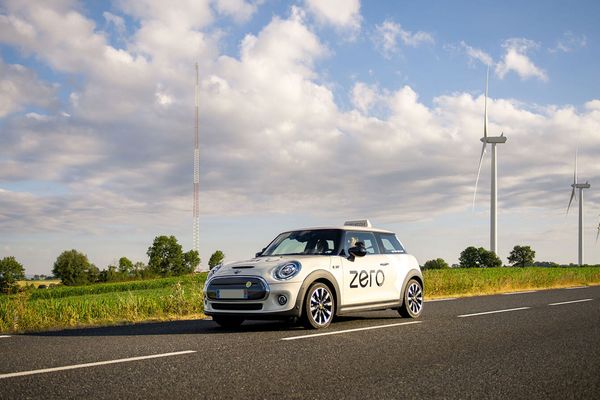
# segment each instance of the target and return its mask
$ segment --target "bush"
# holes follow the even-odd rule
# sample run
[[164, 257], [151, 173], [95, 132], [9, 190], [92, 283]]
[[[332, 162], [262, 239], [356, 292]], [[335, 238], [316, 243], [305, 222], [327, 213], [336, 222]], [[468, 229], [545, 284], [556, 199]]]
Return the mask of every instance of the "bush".
[[436, 259], [430, 260], [426, 262], [423, 266], [424, 271], [425, 270], [434, 269], [445, 269], [449, 268], [449, 265], [442, 258], [438, 258]]

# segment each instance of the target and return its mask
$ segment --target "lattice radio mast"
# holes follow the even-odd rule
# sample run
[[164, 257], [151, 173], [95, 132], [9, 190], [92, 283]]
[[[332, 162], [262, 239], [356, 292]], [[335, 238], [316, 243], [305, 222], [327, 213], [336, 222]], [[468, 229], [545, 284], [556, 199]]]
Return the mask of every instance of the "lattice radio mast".
[[199, 211], [199, 91], [198, 68], [198, 62], [195, 65], [196, 78], [195, 83], [195, 128], [194, 135], [195, 135], [194, 158], [193, 193], [193, 249], [199, 253], [199, 224], [200, 220]]

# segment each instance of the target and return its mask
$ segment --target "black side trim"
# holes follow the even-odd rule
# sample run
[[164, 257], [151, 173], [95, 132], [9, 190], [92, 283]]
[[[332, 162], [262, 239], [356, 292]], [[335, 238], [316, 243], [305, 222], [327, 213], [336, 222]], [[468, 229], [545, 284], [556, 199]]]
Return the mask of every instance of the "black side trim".
[[[369, 303], [364, 303], [348, 305], [339, 309], [338, 315], [361, 312], [366, 311], [378, 310], [393, 309], [400, 307], [401, 303], [396, 299], [392, 299], [388, 301], [373, 302]], [[358, 309], [352, 309], [356, 307], [362, 307]]]

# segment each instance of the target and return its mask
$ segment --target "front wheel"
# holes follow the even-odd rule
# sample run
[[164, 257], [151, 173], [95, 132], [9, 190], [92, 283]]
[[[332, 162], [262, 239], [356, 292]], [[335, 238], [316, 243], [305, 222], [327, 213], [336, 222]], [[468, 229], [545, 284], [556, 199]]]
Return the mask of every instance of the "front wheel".
[[421, 284], [418, 280], [414, 279], [410, 279], [406, 286], [403, 296], [403, 300], [402, 305], [398, 310], [399, 314], [403, 317], [408, 318], [417, 318], [421, 315], [423, 308], [423, 289]]
[[220, 326], [224, 328], [236, 328], [240, 326], [244, 321], [244, 319], [242, 318], [230, 316], [213, 316], [213, 321], [217, 323]]
[[327, 285], [317, 282], [310, 286], [304, 301], [304, 307], [302, 319], [304, 327], [311, 329], [319, 329], [328, 327], [332, 322], [335, 312], [335, 300], [331, 290]]

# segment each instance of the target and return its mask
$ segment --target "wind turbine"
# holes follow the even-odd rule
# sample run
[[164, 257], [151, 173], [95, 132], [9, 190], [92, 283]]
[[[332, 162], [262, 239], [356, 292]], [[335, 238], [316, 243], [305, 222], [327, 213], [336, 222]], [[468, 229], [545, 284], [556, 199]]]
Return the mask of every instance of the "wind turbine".
[[597, 228], [596, 243], [598, 242], [598, 239], [600, 235], [600, 223], [599, 221]]
[[474, 207], [478, 182], [484, 157], [486, 153], [487, 143], [491, 144], [492, 149], [491, 170], [491, 194], [490, 217], [490, 250], [495, 253], [497, 253], [497, 158], [496, 145], [505, 143], [507, 140], [503, 133], [499, 136], [488, 136], [487, 123], [488, 125], [487, 110], [488, 84], [489, 80], [489, 65], [488, 67], [486, 77], [486, 82], [484, 106], [484, 136], [480, 139], [483, 144], [478, 168], [473, 201], [473, 209]]
[[[579, 216], [578, 249], [578, 263], [580, 266], [584, 264], [583, 232], [583, 227], [584, 223], [583, 218], [583, 189], [588, 189], [592, 186], [588, 182], [584, 183], [578, 183], [577, 164], [577, 151], [576, 149], [575, 162], [574, 177], [572, 186], [572, 191], [567, 210], [567, 215], [570, 208], [571, 204], [573, 200], [576, 195], [576, 189], [579, 189]], [[600, 224], [599, 227], [600, 230]]]

